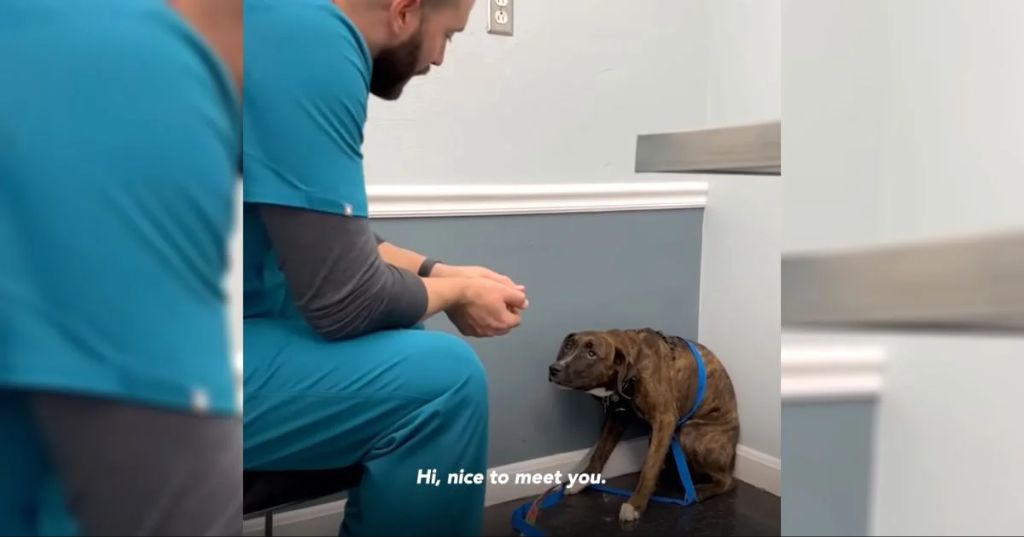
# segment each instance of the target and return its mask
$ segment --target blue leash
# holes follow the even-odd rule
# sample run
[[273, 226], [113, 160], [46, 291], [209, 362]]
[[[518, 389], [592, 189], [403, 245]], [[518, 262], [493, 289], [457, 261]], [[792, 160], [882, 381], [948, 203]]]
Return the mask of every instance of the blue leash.
[[[683, 424], [690, 419], [700, 406], [704, 395], [706, 383], [706, 372], [702, 357], [699, 351], [691, 341], [683, 339], [689, 348], [696, 362], [698, 373], [698, 381], [696, 397], [693, 405], [689, 412], [678, 421], [671, 441], [670, 448], [674, 458], [680, 480], [685, 490], [685, 498], [678, 498], [652, 495], [651, 501], [655, 502], [685, 506], [691, 505], [697, 501], [697, 496], [681, 445], [678, 433]], [[534, 502], [530, 501], [523, 504], [513, 512], [511, 519], [512, 527], [522, 535], [528, 537], [543, 537], [544, 534], [526, 520], [527, 516]], [[540, 510], [547, 509], [557, 504], [564, 496], [565, 485], [561, 484], [554, 493], [542, 499], [538, 506]], [[625, 497], [632, 496], [632, 491], [610, 487], [599, 484], [591, 484], [589, 488], [602, 492]]]

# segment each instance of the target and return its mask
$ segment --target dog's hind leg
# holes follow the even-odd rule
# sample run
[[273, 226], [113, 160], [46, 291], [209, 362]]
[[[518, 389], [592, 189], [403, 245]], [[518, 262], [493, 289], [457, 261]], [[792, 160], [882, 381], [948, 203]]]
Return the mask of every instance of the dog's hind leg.
[[664, 463], [674, 431], [676, 418], [670, 415], [661, 415], [652, 420], [649, 446], [643, 465], [638, 483], [628, 501], [621, 506], [619, 520], [623, 522], [629, 522], [637, 520], [646, 509], [650, 498], [657, 484], [658, 477]]
[[[618, 413], [609, 411], [605, 413], [604, 420], [598, 441], [591, 451], [589, 460], [582, 471], [588, 474], [596, 474], [602, 472], [611, 454], [621, 439], [625, 429], [626, 423], [625, 418]], [[567, 488], [564, 493], [570, 495], [580, 492], [587, 487], [576, 484], [571, 488]]]
[[711, 483], [696, 485], [697, 501], [704, 501], [715, 496], [730, 492], [737, 486], [734, 478], [736, 435], [735, 429], [718, 424], [705, 424], [693, 423], [684, 427], [681, 438], [685, 454], [695, 467], [711, 478]]
[[734, 489], [736, 485], [734, 477], [729, 473], [709, 473], [712, 483], [697, 485], [695, 489], [698, 501], [702, 502], [716, 496], [730, 492]]

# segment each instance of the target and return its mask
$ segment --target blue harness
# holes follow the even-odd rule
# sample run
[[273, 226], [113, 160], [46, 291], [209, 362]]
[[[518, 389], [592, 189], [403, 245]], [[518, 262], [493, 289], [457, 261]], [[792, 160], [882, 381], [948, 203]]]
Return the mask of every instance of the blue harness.
[[[706, 384], [706, 372], [703, 360], [699, 351], [691, 341], [683, 339], [689, 348], [696, 362], [698, 374], [697, 392], [693, 406], [677, 423], [670, 445], [680, 479], [685, 491], [685, 498], [677, 498], [652, 495], [650, 500], [655, 502], [687, 506], [697, 502], [697, 495], [689, 471], [679, 438], [679, 431], [683, 424], [691, 418], [702, 402]], [[553, 494], [543, 496], [540, 502], [533, 501], [525, 503], [514, 511], [511, 518], [512, 527], [521, 535], [528, 537], [544, 537], [542, 533], [527, 520], [535, 502], [538, 509], [547, 509], [557, 504], [564, 497], [565, 482], [555, 488]], [[632, 491], [610, 487], [599, 484], [591, 484], [589, 488], [602, 492], [625, 497], [632, 496]], [[533, 518], [537, 517], [535, 512]]]

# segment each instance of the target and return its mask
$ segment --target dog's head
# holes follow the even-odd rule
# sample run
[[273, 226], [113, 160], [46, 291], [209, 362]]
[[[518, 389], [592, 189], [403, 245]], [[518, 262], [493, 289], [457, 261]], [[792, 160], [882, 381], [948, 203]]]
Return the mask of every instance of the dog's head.
[[549, 367], [549, 381], [561, 387], [593, 392], [602, 391], [620, 390], [624, 381], [635, 374], [634, 356], [633, 347], [619, 331], [587, 331], [568, 334], [562, 341], [556, 360]]

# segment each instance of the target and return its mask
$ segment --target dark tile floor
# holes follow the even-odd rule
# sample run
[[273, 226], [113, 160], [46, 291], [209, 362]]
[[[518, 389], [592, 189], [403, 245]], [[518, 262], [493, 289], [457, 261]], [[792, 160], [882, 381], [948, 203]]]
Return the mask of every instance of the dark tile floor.
[[[536, 526], [547, 536], [594, 534], [600, 536], [733, 536], [781, 536], [780, 497], [739, 481], [737, 488], [733, 492], [686, 507], [652, 502], [639, 521], [628, 526], [621, 525], [618, 520], [619, 507], [627, 498], [590, 491], [563, 498], [558, 504], [540, 513]], [[518, 534], [511, 528], [510, 517], [515, 508], [534, 498], [526, 498], [485, 508], [483, 535], [488, 536], [513, 536]], [[608, 486], [629, 490], [635, 485], [639, 474], [632, 474], [608, 480]], [[658, 494], [682, 497], [681, 490], [659, 486]]]

